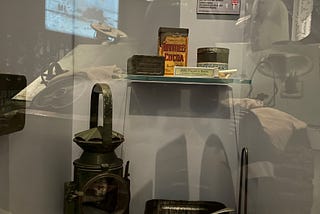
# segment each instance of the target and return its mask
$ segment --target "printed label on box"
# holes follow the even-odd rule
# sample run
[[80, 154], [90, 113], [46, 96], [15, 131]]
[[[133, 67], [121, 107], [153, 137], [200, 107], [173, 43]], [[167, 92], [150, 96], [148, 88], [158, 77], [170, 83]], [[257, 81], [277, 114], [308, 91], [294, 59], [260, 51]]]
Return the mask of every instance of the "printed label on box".
[[170, 76], [174, 75], [174, 66], [185, 66], [187, 65], [188, 43], [188, 37], [184, 35], [175, 34], [171, 34], [171, 36], [168, 32], [162, 37], [164, 38], [160, 38], [159, 45], [159, 55], [165, 57], [165, 74], [166, 76]]

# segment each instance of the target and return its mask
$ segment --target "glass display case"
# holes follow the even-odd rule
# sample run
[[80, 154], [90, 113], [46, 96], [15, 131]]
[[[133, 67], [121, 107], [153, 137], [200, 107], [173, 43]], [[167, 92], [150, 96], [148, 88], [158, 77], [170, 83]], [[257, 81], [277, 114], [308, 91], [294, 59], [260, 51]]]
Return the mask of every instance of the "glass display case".
[[319, 94], [320, 84], [320, 0], [80, 0], [38, 0], [32, 1], [2, 0], [0, 4], [0, 96], [0, 214], [79, 214], [112, 213], [118, 214], [187, 213], [218, 213], [261, 214], [268, 213], [315, 214], [320, 212], [320, 115], [317, 111], [320, 107]]

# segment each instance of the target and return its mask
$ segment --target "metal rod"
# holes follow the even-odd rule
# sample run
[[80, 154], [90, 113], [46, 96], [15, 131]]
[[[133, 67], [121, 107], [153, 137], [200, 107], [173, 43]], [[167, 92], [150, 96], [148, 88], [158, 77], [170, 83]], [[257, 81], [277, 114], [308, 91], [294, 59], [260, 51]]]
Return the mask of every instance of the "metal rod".
[[241, 214], [242, 212], [242, 202], [243, 184], [243, 168], [245, 168], [245, 181], [244, 200], [244, 214], [247, 214], [247, 202], [248, 184], [248, 150], [247, 148], [243, 148], [241, 154], [241, 160], [240, 177], [240, 183], [239, 196], [239, 200], [238, 204], [239, 206], [239, 210], [238, 214]]

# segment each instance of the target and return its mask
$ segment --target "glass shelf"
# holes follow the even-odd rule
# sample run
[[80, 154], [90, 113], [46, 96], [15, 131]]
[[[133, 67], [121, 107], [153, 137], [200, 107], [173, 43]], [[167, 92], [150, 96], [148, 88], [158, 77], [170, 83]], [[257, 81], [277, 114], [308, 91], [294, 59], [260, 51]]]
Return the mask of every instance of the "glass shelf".
[[127, 79], [134, 82], [144, 82], [173, 83], [188, 84], [186, 83], [201, 84], [251, 84], [251, 80], [247, 79], [233, 78], [224, 79], [218, 78], [209, 78], [191, 77], [187, 77], [167, 76], [161, 76], [141, 75], [127, 75]]

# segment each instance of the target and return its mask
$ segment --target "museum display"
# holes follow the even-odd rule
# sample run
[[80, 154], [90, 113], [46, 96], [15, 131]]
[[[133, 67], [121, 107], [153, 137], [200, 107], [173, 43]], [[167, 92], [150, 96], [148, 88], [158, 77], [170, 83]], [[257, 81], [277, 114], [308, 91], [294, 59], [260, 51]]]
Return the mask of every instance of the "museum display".
[[[112, 130], [112, 96], [110, 88], [107, 84], [95, 84], [92, 90], [91, 97], [90, 120], [90, 129], [76, 134], [73, 141], [84, 150], [80, 158], [74, 161], [74, 181], [65, 184], [65, 203], [64, 214], [77, 214], [81, 213], [86, 214], [105, 213], [124, 214], [129, 212], [130, 190], [130, 183], [128, 178], [129, 174], [129, 163], [127, 162], [123, 171], [123, 160], [116, 156], [115, 149], [124, 142], [124, 136]], [[98, 126], [98, 117], [99, 95], [103, 95], [103, 126]]]
[[320, 17], [320, 0], [101, 0], [38, 0], [32, 1], [2, 0], [0, 4], [1, 23], [0, 42], [0, 214], [223, 214], [317, 214], [320, 210], [320, 99]]

